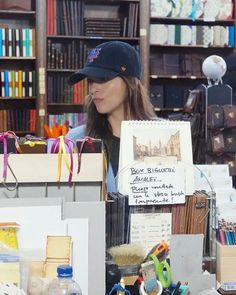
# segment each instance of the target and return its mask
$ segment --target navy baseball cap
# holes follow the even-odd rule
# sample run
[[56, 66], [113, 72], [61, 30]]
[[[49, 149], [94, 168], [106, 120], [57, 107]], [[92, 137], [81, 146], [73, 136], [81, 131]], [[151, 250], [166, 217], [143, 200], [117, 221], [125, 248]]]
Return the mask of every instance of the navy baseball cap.
[[74, 73], [69, 77], [69, 83], [74, 84], [82, 80], [87, 77], [100, 78], [108, 79], [112, 79], [119, 75], [135, 77], [141, 80], [141, 64], [140, 57], [137, 51], [130, 44], [120, 41], [110, 41], [101, 44], [91, 50], [88, 56], [85, 67]]

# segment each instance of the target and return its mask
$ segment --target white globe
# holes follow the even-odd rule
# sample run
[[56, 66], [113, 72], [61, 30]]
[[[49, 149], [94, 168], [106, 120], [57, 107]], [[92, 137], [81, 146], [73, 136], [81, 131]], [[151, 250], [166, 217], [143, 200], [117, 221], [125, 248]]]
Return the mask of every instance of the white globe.
[[216, 85], [219, 82], [226, 72], [227, 68], [225, 60], [221, 57], [217, 55], [211, 55], [204, 60], [202, 66], [202, 70], [204, 74], [207, 78], [208, 80], [212, 80]]

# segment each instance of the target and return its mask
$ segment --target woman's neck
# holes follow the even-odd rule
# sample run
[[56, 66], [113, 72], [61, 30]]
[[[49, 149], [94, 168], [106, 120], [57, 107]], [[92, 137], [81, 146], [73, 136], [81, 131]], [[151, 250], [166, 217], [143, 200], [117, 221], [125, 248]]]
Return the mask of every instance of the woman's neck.
[[114, 113], [108, 116], [108, 120], [111, 126], [112, 130], [112, 134], [117, 137], [120, 137], [121, 129], [121, 123], [124, 119], [124, 114], [118, 113], [114, 114]]

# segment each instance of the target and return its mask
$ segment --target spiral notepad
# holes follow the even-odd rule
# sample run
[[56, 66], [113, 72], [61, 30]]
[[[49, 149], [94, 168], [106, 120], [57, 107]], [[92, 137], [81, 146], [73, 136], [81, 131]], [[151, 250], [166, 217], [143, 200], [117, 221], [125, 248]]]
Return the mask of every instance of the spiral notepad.
[[129, 205], [169, 204], [185, 202], [185, 196], [193, 193], [194, 187], [192, 148], [190, 122], [182, 121], [152, 120], [154, 121], [123, 121], [121, 128], [120, 155], [119, 161], [118, 184], [118, 189], [121, 193], [129, 195]]

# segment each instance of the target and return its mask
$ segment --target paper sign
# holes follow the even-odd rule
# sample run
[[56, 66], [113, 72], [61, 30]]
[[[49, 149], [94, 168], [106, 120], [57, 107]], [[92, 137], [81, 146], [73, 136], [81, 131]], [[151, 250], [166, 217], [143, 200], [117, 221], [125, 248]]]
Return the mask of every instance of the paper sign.
[[131, 214], [130, 239], [131, 243], [137, 243], [142, 245], [145, 250], [146, 255], [154, 246], [162, 241], [169, 243], [170, 242], [171, 228], [171, 213], [146, 213], [140, 214]]
[[185, 201], [184, 184], [184, 171], [183, 167], [176, 165], [162, 165], [156, 166], [144, 165], [136, 165], [130, 168], [129, 173], [129, 185], [130, 189], [129, 196], [129, 205], [146, 205], [165, 204], [184, 203]]

